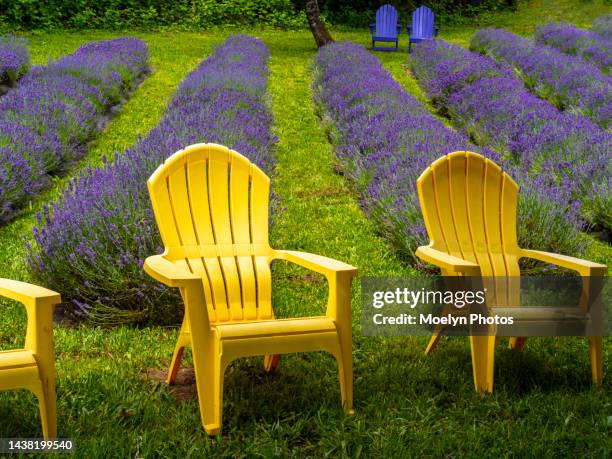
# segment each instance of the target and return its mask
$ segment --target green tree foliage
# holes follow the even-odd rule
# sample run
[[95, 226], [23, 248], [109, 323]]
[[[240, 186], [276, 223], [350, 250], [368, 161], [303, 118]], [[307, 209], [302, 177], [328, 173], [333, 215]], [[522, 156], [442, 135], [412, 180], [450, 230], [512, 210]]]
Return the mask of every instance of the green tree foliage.
[[43, 2], [35, 0], [0, 0], [0, 22], [15, 28], [30, 29], [79, 28], [125, 29], [133, 27], [148, 28], [170, 26], [194, 30], [222, 24], [250, 25], [261, 24], [285, 28], [300, 27], [306, 24], [305, 13], [294, 8], [290, 0], [47, 0]]
[[[196, 30], [218, 25], [264, 25], [282, 28], [299, 28], [306, 27], [305, 0], [44, 0], [0, 0], [0, 27], [7, 29], [72, 29], [89, 28], [116, 29], [169, 27]], [[517, 0], [410, 0], [406, 1], [372, 0], [319, 0], [319, 5], [324, 21], [334, 24], [342, 24], [355, 27], [364, 27], [371, 22], [378, 7], [384, 3], [393, 3], [399, 10], [401, 24], [410, 23], [410, 13], [421, 4], [431, 7], [436, 15], [438, 23], [455, 23], [480, 12], [514, 7]]]
[[[515, 9], [519, 0], [403, 0], [399, 1], [387, 0], [319, 0], [320, 9], [328, 21], [334, 24], [342, 24], [355, 27], [366, 27], [373, 20], [376, 10], [385, 3], [390, 3], [398, 9], [400, 24], [407, 24], [411, 23], [411, 14], [418, 7], [422, 5], [427, 6], [432, 9], [436, 17], [436, 23], [461, 23], [468, 17], [474, 16], [482, 12], [506, 9]], [[299, 7], [303, 0], [291, 0], [295, 6]]]

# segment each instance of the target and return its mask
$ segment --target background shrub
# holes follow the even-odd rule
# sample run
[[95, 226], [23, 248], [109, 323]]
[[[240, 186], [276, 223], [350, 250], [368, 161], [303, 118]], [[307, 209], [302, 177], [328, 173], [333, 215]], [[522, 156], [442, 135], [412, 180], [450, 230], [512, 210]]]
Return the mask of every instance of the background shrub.
[[[394, 2], [387, 0], [319, 0], [319, 5], [325, 17], [333, 24], [340, 24], [360, 28], [367, 27], [373, 20], [376, 11], [382, 4], [392, 3], [398, 10], [400, 24], [404, 26], [411, 23], [412, 13], [416, 8], [422, 5], [428, 6], [434, 13], [437, 24], [463, 23], [468, 18], [484, 12], [491, 12], [496, 10], [515, 9], [517, 5], [517, 0], [411, 0], [399, 2]], [[300, 0], [292, 0], [297, 9], [304, 2]]]
[[[0, 22], [21, 29], [86, 28], [123, 29], [134, 27], [147, 28], [170, 26], [196, 30], [220, 24], [253, 25], [258, 24], [284, 28], [295, 28], [307, 26], [303, 0], [72, 0], [49, 0], [43, 1], [19, 0], [0, 0]], [[431, 6], [439, 23], [461, 22], [464, 18], [483, 12], [515, 7], [516, 0], [432, 0], [423, 2], [410, 0], [399, 5], [400, 21], [403, 25], [410, 22], [411, 12], [421, 4]], [[377, 0], [318, 0], [324, 18], [334, 24], [343, 24], [354, 27], [364, 27], [371, 22], [376, 8], [389, 1]]]
[[306, 23], [305, 14], [295, 9], [290, 0], [110, 0], [48, 0], [44, 2], [33, 2], [29, 0], [0, 0], [0, 21], [22, 29], [85, 28], [122, 29], [136, 27], [149, 28], [163, 26], [175, 26], [183, 28], [199, 29], [222, 24], [250, 25], [263, 24], [280, 27], [300, 27]]
[[30, 63], [29, 54], [27, 50], [27, 40], [11, 35], [0, 36], [0, 96], [5, 92], [3, 86], [13, 86], [17, 80], [29, 71]]

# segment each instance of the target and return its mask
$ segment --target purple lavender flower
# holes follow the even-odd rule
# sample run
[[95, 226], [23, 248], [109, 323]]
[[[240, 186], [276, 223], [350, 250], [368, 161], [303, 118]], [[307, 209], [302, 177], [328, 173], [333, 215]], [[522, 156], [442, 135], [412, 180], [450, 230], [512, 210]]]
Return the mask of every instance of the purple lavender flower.
[[182, 82], [168, 106], [160, 123], [135, 145], [100, 168], [91, 168], [73, 179], [58, 200], [45, 209], [33, 231], [34, 245], [29, 248], [29, 266], [35, 277], [45, 284], [60, 291], [75, 313], [88, 320], [108, 324], [131, 322], [175, 323], [181, 319], [181, 303], [175, 292], [161, 286], [143, 272], [142, 265], [146, 256], [163, 251], [145, 183], [153, 171], [170, 155], [190, 144], [201, 142], [212, 142], [226, 145], [242, 153], [268, 173], [273, 170], [275, 159], [272, 153], [276, 138], [271, 132], [272, 116], [268, 103], [267, 86], [267, 61], [269, 53], [262, 41], [243, 35], [231, 37]]
[[487, 57], [470, 52], [458, 46], [438, 40], [418, 47], [413, 54], [411, 64], [415, 75], [443, 113], [447, 114], [455, 124], [469, 134], [478, 144], [490, 146], [502, 154], [508, 169], [514, 169], [514, 175], [524, 191], [531, 192], [554, 204], [558, 216], [550, 219], [564, 223], [557, 230], [551, 225], [544, 229], [550, 233], [548, 246], [569, 253], [576, 251], [575, 232], [584, 229], [586, 219], [591, 224], [610, 230], [609, 222], [612, 215], [612, 206], [602, 204], [600, 193], [610, 197], [612, 136], [583, 116], [559, 111], [552, 105], [529, 93], [520, 80], [506, 67]]
[[612, 39], [612, 14], [608, 14], [600, 17], [594, 22], [591, 28], [592, 31], [608, 39]]
[[[69, 165], [83, 155], [86, 143], [102, 128], [105, 117], [110, 109], [126, 96], [148, 70], [148, 51], [144, 42], [131, 38], [121, 38], [113, 40], [85, 44], [74, 53], [46, 66], [34, 67], [31, 72], [20, 80], [19, 86], [0, 99], [0, 145], [8, 149], [0, 158], [0, 223], [9, 219], [48, 183], [50, 175], [63, 172]], [[28, 164], [29, 175], [24, 172], [23, 164]]]
[[13, 86], [18, 79], [28, 72], [30, 65], [29, 55], [26, 47], [27, 43], [25, 40], [12, 35], [4, 35], [0, 37], [0, 85], [5, 86]]
[[605, 73], [609, 74], [612, 66], [612, 38], [607, 38], [593, 32], [580, 29], [566, 22], [551, 22], [536, 29], [534, 36], [536, 43], [553, 47], [564, 53], [580, 57], [598, 67]]
[[470, 46], [472, 50], [489, 55], [514, 67], [527, 86], [543, 98], [548, 100], [562, 110], [573, 111], [584, 115], [606, 129], [612, 118], [612, 78], [603, 74], [601, 70], [578, 57], [566, 55], [551, 47], [538, 45], [530, 40], [500, 29], [482, 29], [473, 36]]

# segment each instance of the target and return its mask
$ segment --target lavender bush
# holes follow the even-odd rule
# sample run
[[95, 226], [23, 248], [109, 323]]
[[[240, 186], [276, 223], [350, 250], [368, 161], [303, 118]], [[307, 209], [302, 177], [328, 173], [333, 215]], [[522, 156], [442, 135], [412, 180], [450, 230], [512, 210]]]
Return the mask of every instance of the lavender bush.
[[7, 221], [38, 192], [47, 184], [50, 175], [59, 173], [84, 153], [86, 144], [103, 126], [110, 109], [131, 91], [148, 70], [148, 51], [144, 42], [133, 38], [120, 38], [112, 40], [96, 42], [84, 45], [73, 54], [43, 66], [34, 67], [30, 73], [21, 79], [19, 86], [0, 100], [0, 222]]
[[606, 38], [594, 32], [582, 30], [566, 22], [551, 22], [536, 29], [534, 36], [536, 43], [553, 47], [564, 53], [580, 57], [598, 67], [605, 73], [609, 74], [612, 66], [612, 38]]
[[328, 45], [320, 50], [316, 59], [315, 100], [332, 135], [337, 159], [341, 168], [358, 191], [362, 208], [376, 223], [380, 231], [403, 256], [415, 262], [414, 253], [417, 246], [427, 242], [416, 190], [416, 180], [430, 163], [442, 155], [453, 151], [469, 149], [498, 159], [492, 151], [471, 145], [467, 137], [450, 130], [428, 112], [426, 108], [404, 90], [381, 65], [377, 58], [358, 45], [346, 42]]
[[25, 40], [12, 35], [4, 35], [0, 37], [0, 95], [5, 92], [4, 86], [13, 86], [17, 80], [28, 72], [30, 65], [29, 55], [26, 48], [27, 44]]
[[612, 39], [612, 14], [608, 14], [600, 17], [593, 23], [591, 30], [596, 33], [600, 35], [609, 39]]
[[574, 111], [590, 118], [605, 129], [612, 118], [612, 77], [606, 76], [596, 67], [584, 62], [581, 58], [564, 54], [551, 47], [538, 45], [530, 40], [500, 29], [489, 28], [478, 31], [472, 38], [470, 48], [481, 53], [490, 55], [514, 67], [527, 86], [543, 98], [548, 100], [562, 110]]
[[518, 180], [522, 186], [536, 186], [535, 192], [555, 204], [557, 217], [551, 219], [557, 224], [546, 231], [556, 234], [552, 240], [565, 242], [555, 249], [570, 253], [580, 252], [572, 236], [576, 233], [568, 228], [571, 224], [576, 231], [584, 228], [584, 220], [607, 231], [611, 230], [612, 209], [610, 181], [612, 174], [612, 136], [584, 117], [572, 113], [560, 112], [553, 106], [528, 92], [511, 70], [489, 58], [468, 51], [460, 47], [440, 40], [419, 46], [412, 55], [411, 65], [414, 73], [435, 104], [479, 144], [490, 146], [502, 154], [508, 164], [517, 168]]
[[38, 218], [38, 224], [33, 230], [34, 244], [28, 247], [30, 269], [38, 280], [62, 293], [67, 308], [77, 316], [96, 323], [113, 324], [131, 322], [174, 323], [180, 320], [180, 302], [175, 291], [164, 288], [143, 272], [142, 265], [146, 256], [163, 252], [162, 244], [150, 204], [146, 183], [151, 174], [167, 157], [187, 145], [200, 142], [213, 142], [226, 145], [244, 154], [269, 174], [276, 163], [272, 151], [276, 139], [271, 133], [272, 118], [266, 88], [268, 51], [262, 41], [243, 35], [231, 37], [181, 83], [159, 124], [141, 141], [98, 169], [90, 169], [72, 180], [57, 201], [50, 204]]
[[[415, 262], [414, 253], [417, 246], [427, 242], [416, 190], [416, 180], [425, 168], [442, 155], [453, 151], [466, 149], [482, 153], [501, 165], [521, 184], [521, 189], [518, 213], [518, 237], [521, 246], [579, 254], [581, 250], [576, 229], [566, 219], [566, 213], [559, 208], [560, 203], [566, 208], [567, 195], [562, 196], [563, 188], [557, 187], [558, 195], [541, 192], [549, 186], [546, 179], [524, 181], [521, 169], [487, 147], [476, 147], [470, 143], [467, 136], [448, 129], [402, 88], [380, 64], [377, 59], [360, 46], [349, 43], [338, 43], [321, 48], [316, 61], [317, 75], [314, 87], [315, 101], [321, 108], [325, 122], [329, 124], [339, 163], [360, 195], [362, 208], [376, 223], [380, 231], [402, 255]], [[467, 80], [474, 79], [479, 72], [485, 75], [501, 69], [484, 64], [473, 70], [458, 71]], [[441, 97], [448, 97], [450, 91], [438, 85], [436, 90]]]

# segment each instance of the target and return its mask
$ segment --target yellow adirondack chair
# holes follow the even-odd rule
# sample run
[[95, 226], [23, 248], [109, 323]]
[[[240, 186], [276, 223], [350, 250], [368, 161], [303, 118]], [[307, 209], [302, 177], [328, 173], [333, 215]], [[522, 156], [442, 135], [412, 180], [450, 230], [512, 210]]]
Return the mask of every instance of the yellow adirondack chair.
[[[239, 153], [216, 144], [196, 144], [179, 151], [166, 160], [150, 177], [148, 185], [155, 216], [165, 248], [164, 254], [146, 258], [144, 269], [151, 276], [168, 286], [179, 288], [185, 305], [185, 315], [168, 373], [168, 384], [174, 383], [185, 346], [192, 348], [201, 417], [204, 428], [209, 435], [218, 434], [222, 424], [222, 404], [224, 372], [230, 361], [240, 357], [263, 355], [266, 371], [274, 371], [281, 353], [313, 351], [329, 351], [338, 361], [342, 405], [347, 414], [353, 414], [352, 363], [351, 281], [358, 271], [353, 266], [321, 256], [305, 253], [271, 249], [268, 239], [269, 178], [255, 165]], [[277, 320], [274, 316], [271, 300], [271, 279], [270, 262], [274, 259], [287, 260], [324, 275], [330, 288], [325, 316]]]
[[38, 399], [44, 439], [55, 438], [57, 434], [56, 427], [56, 407], [53, 332], [53, 310], [55, 305], [61, 302], [60, 294], [41, 287], [17, 281], [5, 279], [0, 279], [0, 295], [23, 303], [26, 309], [28, 319], [24, 349], [4, 351], [0, 352], [0, 390], [19, 389], [27, 389], [33, 392]]
[[[563, 255], [520, 248], [517, 243], [516, 224], [518, 185], [494, 163], [478, 154], [470, 152], [454, 152], [439, 158], [417, 179], [418, 196], [430, 242], [428, 246], [419, 247], [415, 253], [419, 258], [440, 268], [442, 276], [482, 276], [489, 280], [494, 279], [495, 285], [488, 291], [495, 291], [494, 306], [500, 307], [517, 305], [520, 292], [510, 286], [509, 278], [520, 277], [519, 258], [531, 258], [573, 270], [583, 276], [583, 299], [588, 276], [604, 276], [607, 272], [607, 266]], [[493, 381], [495, 336], [471, 336], [470, 341], [475, 388], [479, 392], [493, 392]], [[600, 385], [603, 379], [602, 360], [602, 336], [589, 337], [589, 350], [592, 369], [592, 380]], [[521, 350], [525, 343], [526, 337], [510, 338], [510, 347]], [[440, 339], [440, 333], [434, 333], [425, 352], [430, 354]]]

